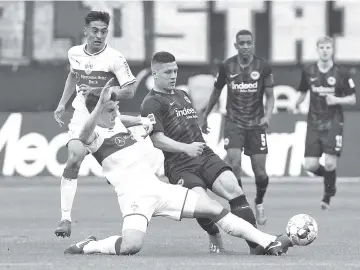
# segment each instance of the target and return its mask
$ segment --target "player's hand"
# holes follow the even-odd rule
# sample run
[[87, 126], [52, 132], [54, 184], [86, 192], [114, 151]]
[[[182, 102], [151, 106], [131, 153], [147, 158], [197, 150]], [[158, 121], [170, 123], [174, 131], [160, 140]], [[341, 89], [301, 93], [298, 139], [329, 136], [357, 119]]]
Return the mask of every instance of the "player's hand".
[[204, 115], [203, 118], [201, 125], [201, 129], [204, 134], [209, 134], [210, 130], [210, 128], [208, 126], [207, 116]]
[[81, 84], [79, 87], [79, 91], [78, 92], [82, 94], [84, 96], [86, 96], [93, 88], [85, 84]]
[[270, 121], [269, 117], [265, 116], [264, 117], [260, 119], [260, 121], [259, 126], [264, 128], [268, 128], [269, 126]]
[[325, 97], [327, 105], [331, 106], [333, 105], [337, 105], [338, 103], [338, 97], [337, 97], [333, 95], [327, 94], [329, 95], [325, 95], [327, 96]]
[[202, 142], [194, 142], [192, 143], [187, 145], [187, 147], [186, 154], [190, 156], [191, 157], [196, 157], [202, 155], [203, 151], [204, 147], [205, 149], [206, 144]]
[[65, 106], [60, 104], [59, 104], [55, 111], [54, 112], [54, 118], [61, 128], [64, 123], [61, 119], [63, 114], [65, 111]]
[[103, 105], [109, 101], [110, 101], [111, 97], [111, 89], [114, 79], [114, 77], [110, 79], [109, 80], [103, 88], [100, 95], [99, 101], [101, 105]]
[[151, 121], [148, 117], [141, 117], [141, 124], [144, 129], [145, 129], [146, 133], [147, 134], [142, 135], [143, 138], [146, 138], [153, 130], [153, 125]]

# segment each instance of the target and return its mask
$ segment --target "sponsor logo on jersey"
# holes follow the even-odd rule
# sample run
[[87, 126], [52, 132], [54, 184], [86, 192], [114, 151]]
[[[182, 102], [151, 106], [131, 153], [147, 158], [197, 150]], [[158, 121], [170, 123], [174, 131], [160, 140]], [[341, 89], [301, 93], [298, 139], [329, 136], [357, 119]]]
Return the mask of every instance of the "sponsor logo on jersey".
[[140, 207], [135, 203], [137, 202], [133, 202], [131, 206], [131, 208], [134, 212], [135, 211]]
[[258, 82], [252, 83], [247, 83], [241, 82], [240, 84], [234, 83], [236, 82], [231, 82], [230, 86], [232, 90], [236, 90], [240, 92], [257, 92], [258, 86]]
[[197, 116], [196, 112], [193, 108], [189, 108], [177, 109], [177, 108], [173, 111], [175, 111], [177, 117], [186, 116], [187, 119], [192, 118], [197, 118]]
[[150, 119], [150, 121], [153, 125], [156, 124], [156, 120], [154, 114], [150, 114], [146, 117]]
[[253, 71], [252, 73], [251, 71], [250, 77], [254, 80], [258, 80], [260, 77], [260, 73], [257, 71]]
[[312, 85], [312, 90], [314, 93], [318, 93], [321, 96], [325, 96], [329, 94], [335, 94], [335, 89], [336, 88], [332, 87], [316, 86]]
[[335, 85], [336, 81], [335, 77], [331, 77], [333, 76], [329, 77], [328, 76], [327, 81], [328, 85], [332, 86]]
[[114, 140], [115, 144], [119, 146], [120, 147], [124, 146], [126, 144], [126, 140], [131, 139], [131, 140], [135, 140], [134, 136], [130, 133], [131, 134], [127, 134], [115, 137]]

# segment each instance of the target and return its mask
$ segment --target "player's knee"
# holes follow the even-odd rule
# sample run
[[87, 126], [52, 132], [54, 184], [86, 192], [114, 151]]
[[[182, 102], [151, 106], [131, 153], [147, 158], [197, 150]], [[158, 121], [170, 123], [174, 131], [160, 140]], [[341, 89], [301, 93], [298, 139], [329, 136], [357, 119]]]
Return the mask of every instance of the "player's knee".
[[332, 171], [336, 169], [336, 160], [332, 159], [325, 159], [324, 165], [324, 169], [327, 171]]
[[212, 187], [212, 191], [218, 195], [228, 200], [230, 200], [234, 198], [244, 194], [243, 191], [239, 185], [237, 180], [234, 174], [230, 171], [225, 171], [220, 174], [220, 175], [215, 181]]
[[124, 246], [122, 245], [120, 253], [122, 255], [134, 255], [141, 251], [142, 245], [142, 243], [130, 243]]
[[239, 149], [229, 149], [227, 152], [228, 158], [229, 164], [230, 162], [231, 167], [236, 168], [241, 167], [241, 150]]
[[311, 159], [305, 159], [304, 164], [305, 171], [306, 170], [311, 172], [315, 172], [318, 168], [319, 166], [319, 162], [317, 160]]
[[120, 250], [120, 254], [123, 255], [133, 255], [137, 253], [141, 250], [143, 245], [143, 241], [142, 237], [127, 237], [124, 235]]
[[76, 140], [72, 141], [70, 141], [68, 145], [68, 154], [67, 167], [73, 168], [80, 167], [82, 162], [86, 155], [86, 150], [84, 146], [80, 141]]

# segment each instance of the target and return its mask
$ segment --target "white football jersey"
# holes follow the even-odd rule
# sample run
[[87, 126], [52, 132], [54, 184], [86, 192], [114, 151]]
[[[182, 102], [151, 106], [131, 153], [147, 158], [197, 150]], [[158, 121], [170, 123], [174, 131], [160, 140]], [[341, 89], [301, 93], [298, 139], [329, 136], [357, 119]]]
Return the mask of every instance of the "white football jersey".
[[110, 177], [110, 175], [116, 175], [117, 171], [122, 171], [136, 163], [144, 161], [143, 155], [145, 150], [132, 134], [122, 123], [119, 118], [116, 118], [114, 129], [102, 128], [97, 126], [95, 130], [95, 137], [94, 141], [87, 145], [87, 149], [95, 158], [102, 167], [105, 177]]
[[85, 84], [91, 87], [103, 87], [111, 77], [116, 77], [115, 74], [119, 74], [117, 81], [116, 79], [114, 85], [123, 87], [136, 81], [136, 80], [131, 71], [125, 58], [121, 53], [107, 45], [99, 52], [92, 54], [86, 51], [86, 44], [71, 47], [68, 52], [68, 57], [72, 71], [75, 75], [77, 79], [76, 88], [76, 97], [72, 104], [75, 110], [78, 110], [84, 113], [88, 113], [85, 104], [85, 97], [80, 93], [78, 93], [80, 85]]

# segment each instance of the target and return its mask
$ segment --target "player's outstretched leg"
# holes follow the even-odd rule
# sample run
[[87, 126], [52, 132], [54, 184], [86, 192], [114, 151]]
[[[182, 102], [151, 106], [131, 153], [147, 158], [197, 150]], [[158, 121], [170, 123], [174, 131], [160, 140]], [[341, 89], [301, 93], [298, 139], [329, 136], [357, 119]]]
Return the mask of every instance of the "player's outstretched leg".
[[55, 235], [59, 237], [70, 237], [71, 233], [71, 211], [77, 188], [77, 179], [79, 170], [82, 162], [86, 155], [86, 150], [83, 144], [78, 140], [71, 140], [68, 144], [68, 158], [67, 163], [62, 176], [61, 183], [61, 219], [55, 231]]
[[276, 255], [280, 255], [286, 253], [288, 249], [292, 244], [288, 237], [284, 236], [276, 236], [264, 233], [259, 230], [245, 220], [234, 215], [222, 207], [219, 203], [204, 196], [200, 196], [189, 191], [184, 207], [184, 214], [193, 207], [195, 209], [193, 212], [193, 216], [197, 218], [201, 218], [205, 217], [211, 219], [221, 228], [227, 233], [232, 236], [239, 237], [260, 245], [263, 249], [261, 250], [257, 247], [259, 254]]
[[258, 224], [260, 225], [264, 225], [267, 221], [267, 216], [266, 218], [264, 207], [263, 200], [265, 193], [266, 193], [269, 182], [269, 178], [267, 175], [265, 165], [266, 167], [266, 155], [264, 154], [255, 154], [251, 156], [251, 162], [253, 171], [255, 175], [256, 192], [255, 205], [256, 219]]
[[64, 254], [98, 254], [121, 255], [133, 255], [139, 252], [142, 248], [148, 222], [144, 216], [140, 215], [133, 215], [124, 217], [123, 227], [123, 231], [122, 236], [117, 235], [113, 236], [97, 241], [95, 237], [89, 237], [84, 240], [72, 245], [64, 251]]

